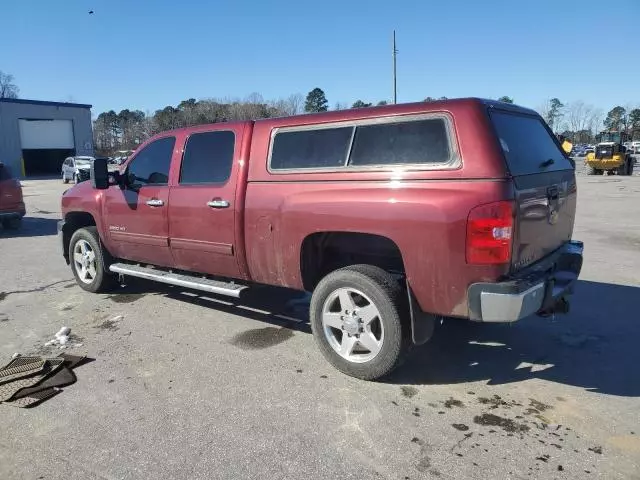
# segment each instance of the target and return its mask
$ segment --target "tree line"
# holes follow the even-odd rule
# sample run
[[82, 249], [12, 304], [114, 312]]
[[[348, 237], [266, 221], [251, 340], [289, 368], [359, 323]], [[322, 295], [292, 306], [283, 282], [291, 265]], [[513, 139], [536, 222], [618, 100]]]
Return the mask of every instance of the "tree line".
[[551, 98], [537, 109], [538, 113], [543, 117], [553, 131], [571, 139], [573, 143], [592, 143], [598, 141], [598, 134], [604, 131], [622, 133], [630, 140], [640, 140], [640, 108], [626, 107], [618, 105], [610, 109], [605, 115], [602, 110], [582, 101], [571, 102], [566, 104], [557, 98]]
[[[359, 99], [350, 105], [343, 102], [336, 102], [331, 109], [325, 93], [321, 88], [315, 87], [306, 96], [294, 94], [282, 99], [267, 101], [256, 92], [243, 99], [185, 99], [175, 106], [167, 106], [154, 112], [124, 109], [118, 113], [113, 110], [100, 113], [93, 122], [95, 148], [99, 154], [110, 154], [119, 150], [131, 150], [154, 134], [176, 128], [208, 123], [249, 120], [296, 115], [304, 112], [309, 113], [387, 105], [387, 100], [372, 102]], [[563, 103], [559, 98], [550, 98], [536, 109], [555, 133], [564, 135], [575, 143], [594, 143], [602, 130], [624, 132], [630, 140], [640, 140], [640, 108], [618, 105], [610, 109], [605, 116], [604, 111], [582, 101]], [[0, 98], [18, 98], [19, 90], [12, 75], [0, 72]], [[496, 100], [507, 103], [514, 103], [514, 98], [503, 96]], [[426, 102], [448, 99], [446, 97], [429, 97], [422, 99]]]
[[[359, 99], [350, 105], [338, 101], [331, 109], [324, 91], [316, 86], [306, 96], [295, 94], [283, 99], [272, 101], [265, 101], [261, 95], [254, 93], [243, 99], [207, 99], [197, 100], [193, 98], [181, 101], [177, 106], [167, 106], [152, 113], [126, 109], [119, 112], [111, 111], [100, 113], [94, 121], [93, 127], [95, 148], [98, 154], [110, 154], [119, 150], [131, 150], [154, 134], [167, 130], [201, 124], [234, 121], [251, 120], [295, 115], [302, 113], [312, 113], [387, 105], [389, 101], [367, 102]], [[448, 99], [446, 97], [425, 97], [424, 102]], [[513, 99], [505, 96], [498, 100], [513, 104]]]

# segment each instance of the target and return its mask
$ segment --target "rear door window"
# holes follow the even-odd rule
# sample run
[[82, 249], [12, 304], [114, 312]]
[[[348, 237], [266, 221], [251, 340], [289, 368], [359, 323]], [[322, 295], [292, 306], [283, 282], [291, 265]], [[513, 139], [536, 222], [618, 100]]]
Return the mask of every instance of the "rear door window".
[[516, 114], [493, 110], [489, 114], [494, 126], [510, 172], [515, 176], [553, 171], [573, 169], [572, 164], [558, 145], [552, 135], [545, 126], [541, 118], [527, 115]]
[[230, 175], [233, 161], [235, 137], [233, 131], [216, 131], [191, 134], [187, 141], [181, 165], [180, 184], [225, 183]]

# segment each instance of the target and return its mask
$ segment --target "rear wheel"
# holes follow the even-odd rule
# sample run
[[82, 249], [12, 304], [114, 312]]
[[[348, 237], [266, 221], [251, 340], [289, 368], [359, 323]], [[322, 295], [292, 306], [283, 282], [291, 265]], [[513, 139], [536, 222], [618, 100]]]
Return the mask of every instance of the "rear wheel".
[[403, 325], [402, 318], [407, 311], [402, 288], [392, 276], [380, 268], [369, 265], [355, 265], [334, 271], [323, 278], [313, 292], [310, 308], [310, 318], [312, 330], [320, 351], [331, 364], [343, 373], [360, 379], [373, 380], [389, 374], [397, 365], [403, 353]]
[[79, 229], [72, 235], [69, 248], [69, 257], [72, 271], [79, 286], [85, 290], [94, 293], [104, 292], [114, 287], [117, 284], [115, 275], [109, 272], [108, 267], [113, 261], [111, 255], [102, 247], [97, 230], [95, 226], [91, 226]]
[[68, 184], [69, 182], [69, 180], [67, 179], [65, 174], [63, 172], [62, 175], [62, 180], [64, 184]]

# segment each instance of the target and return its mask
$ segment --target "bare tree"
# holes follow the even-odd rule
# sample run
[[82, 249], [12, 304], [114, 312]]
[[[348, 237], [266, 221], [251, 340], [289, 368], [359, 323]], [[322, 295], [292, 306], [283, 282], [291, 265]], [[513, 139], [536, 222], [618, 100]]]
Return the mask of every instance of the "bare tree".
[[569, 130], [573, 132], [577, 132], [589, 129], [589, 123], [593, 114], [594, 106], [586, 104], [582, 101], [575, 101], [567, 105], [565, 111], [565, 119]]
[[348, 103], [344, 102], [336, 102], [334, 106], [333, 110], [337, 111], [340, 110], [344, 110], [349, 109], [349, 107]]
[[289, 96], [286, 101], [287, 105], [287, 113], [290, 115], [295, 115], [299, 114], [303, 112], [304, 102], [305, 100], [303, 94], [297, 93]]
[[4, 72], [0, 71], [0, 98], [5, 98], [14, 99], [18, 98], [19, 88], [13, 83], [14, 79], [13, 75], [2, 73]]
[[300, 93], [291, 95], [285, 99], [280, 99], [268, 103], [269, 107], [273, 110], [274, 116], [293, 116], [302, 113], [304, 102], [304, 96]]

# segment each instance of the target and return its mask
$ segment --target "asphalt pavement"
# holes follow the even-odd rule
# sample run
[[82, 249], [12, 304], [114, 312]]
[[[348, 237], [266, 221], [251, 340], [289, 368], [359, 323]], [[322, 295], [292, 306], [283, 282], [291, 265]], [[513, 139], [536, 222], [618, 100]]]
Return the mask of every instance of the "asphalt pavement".
[[59, 354], [61, 349], [43, 346], [63, 325], [72, 328], [74, 346], [65, 351], [95, 359], [75, 371], [79, 381], [32, 410], [0, 405], [0, 479], [28, 479], [401, 479], [530, 479], [640, 479], [640, 316], [640, 177], [585, 176], [579, 164], [579, 196], [574, 238], [585, 241], [585, 262], [570, 314], [546, 319], [532, 317], [511, 325], [477, 325], [459, 321], [443, 322], [430, 343], [415, 350], [389, 380], [369, 383], [342, 375], [325, 362], [315, 346], [302, 307], [287, 302], [300, 294], [280, 289], [256, 288], [239, 301], [134, 280], [111, 295], [92, 295], [79, 289], [62, 257], [56, 235], [60, 195], [66, 187], [58, 180], [23, 181], [28, 213], [21, 232], [0, 231], [0, 363], [7, 363], [13, 353]]

